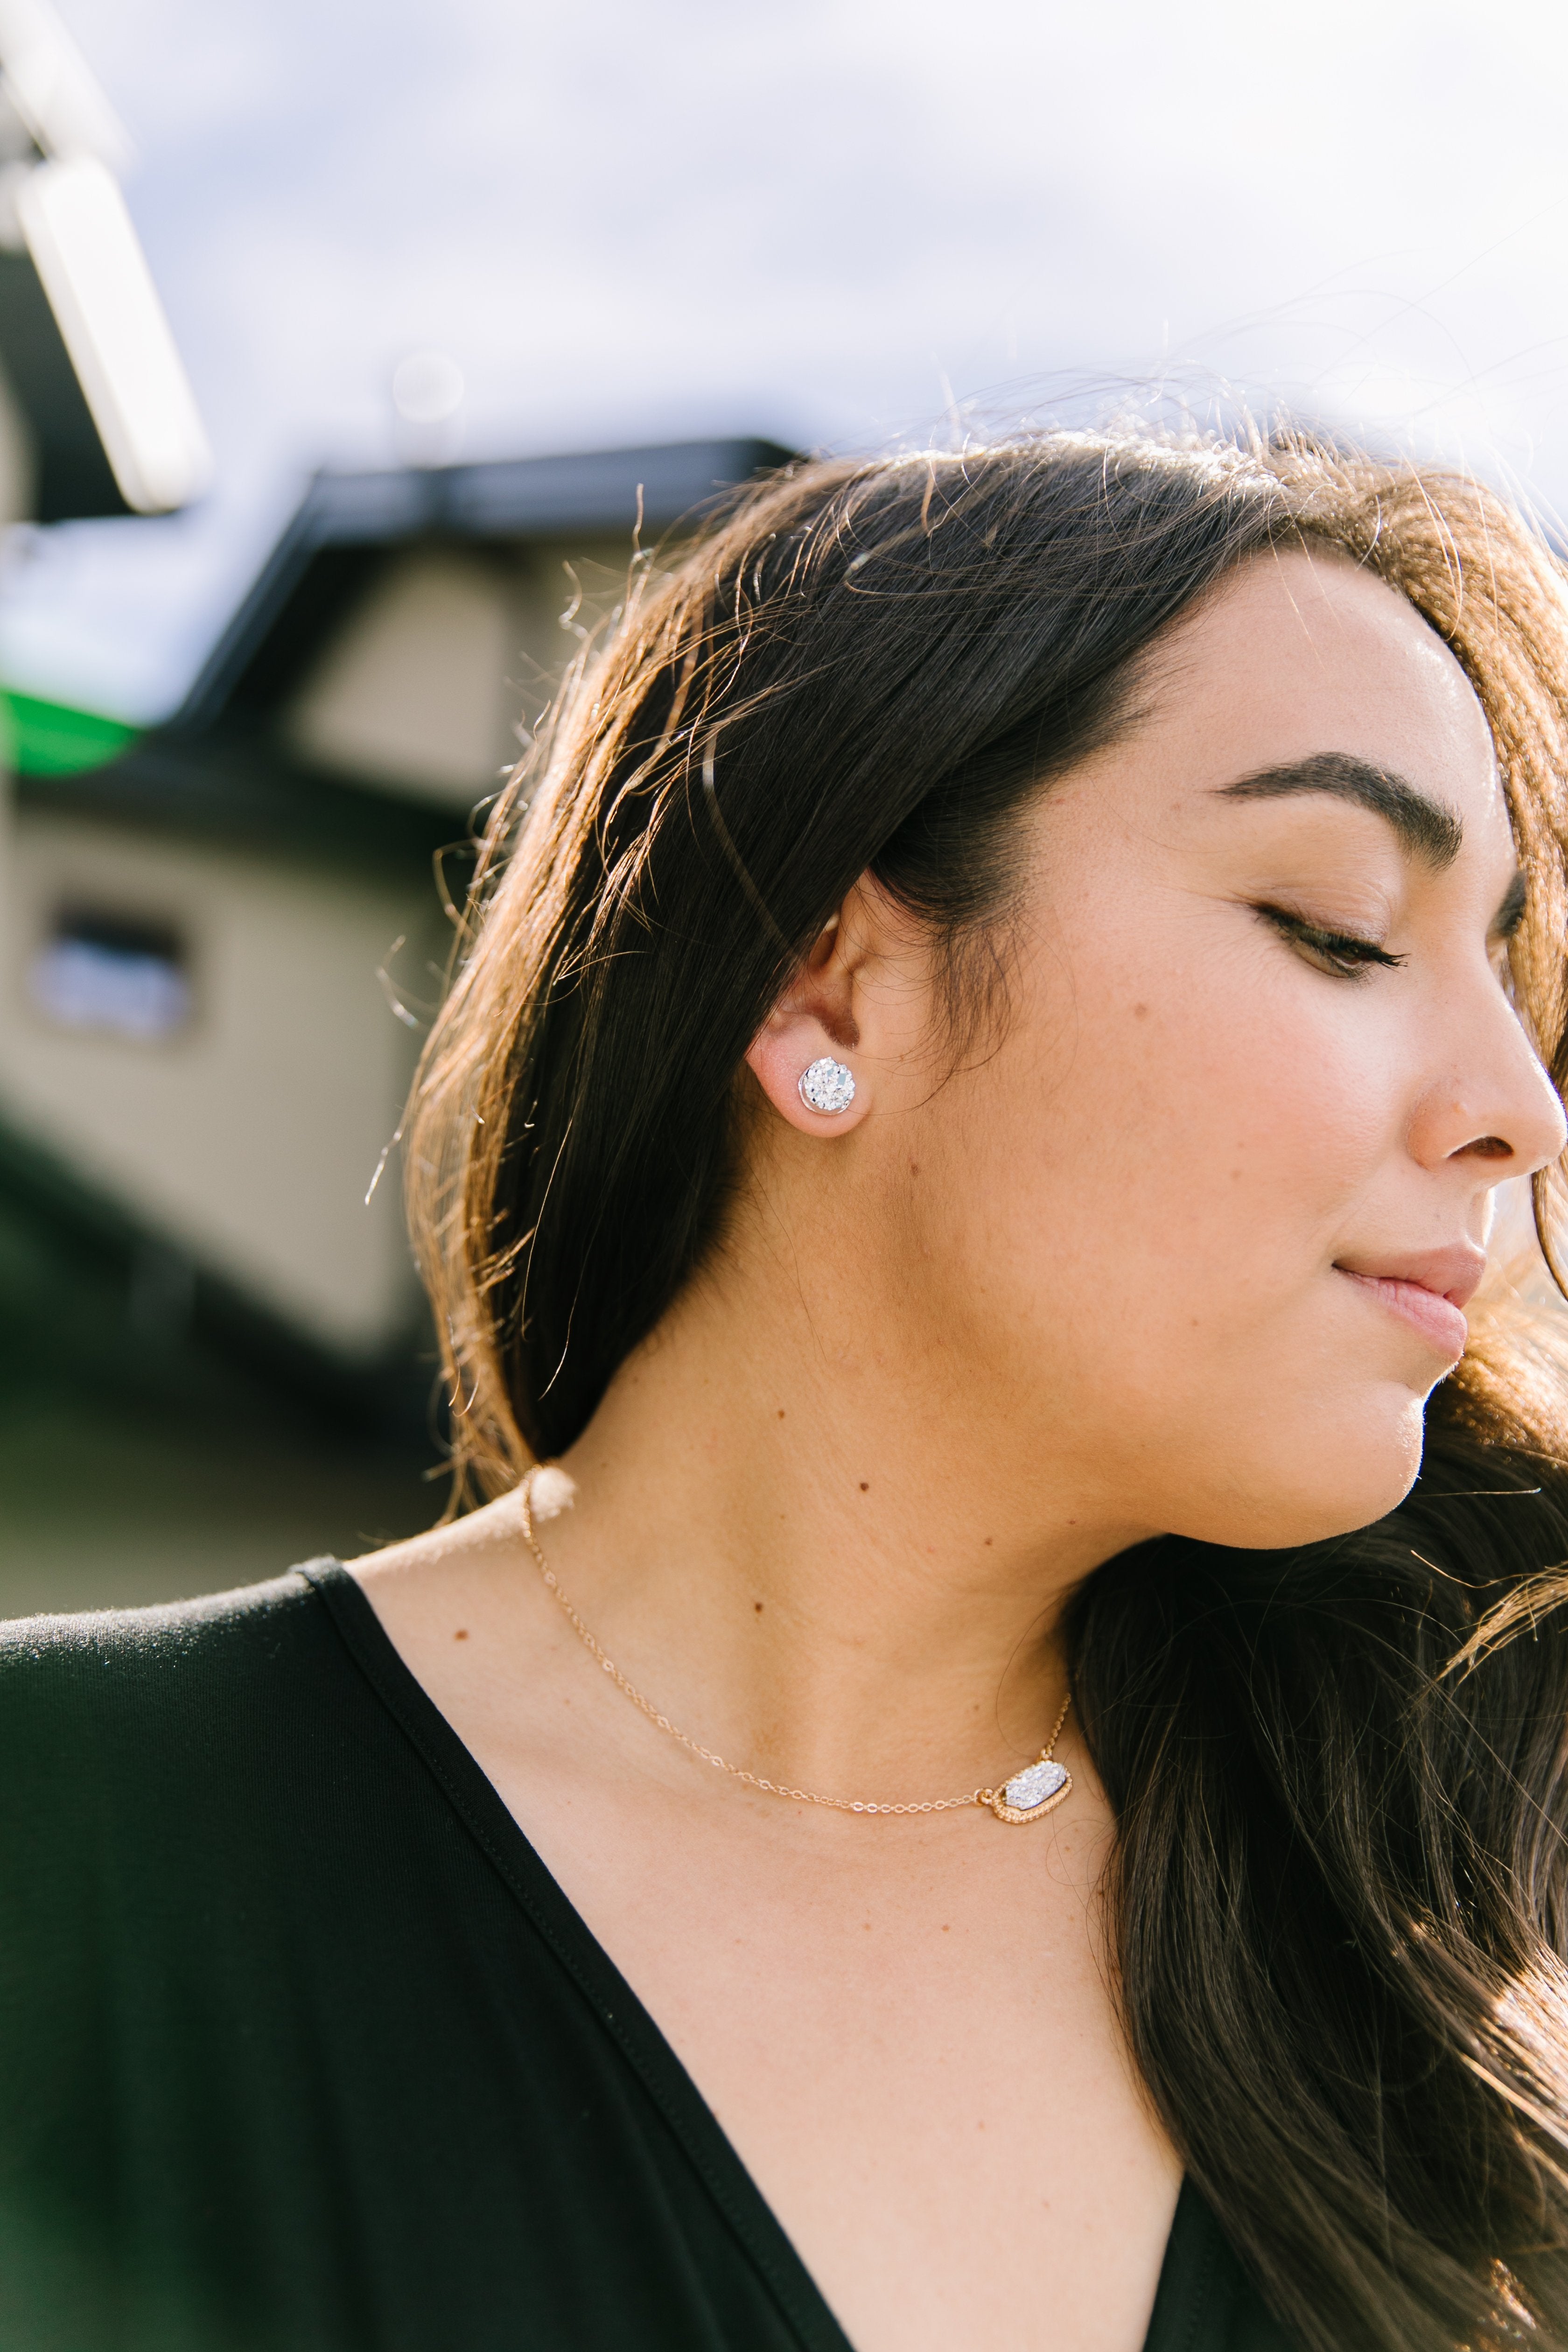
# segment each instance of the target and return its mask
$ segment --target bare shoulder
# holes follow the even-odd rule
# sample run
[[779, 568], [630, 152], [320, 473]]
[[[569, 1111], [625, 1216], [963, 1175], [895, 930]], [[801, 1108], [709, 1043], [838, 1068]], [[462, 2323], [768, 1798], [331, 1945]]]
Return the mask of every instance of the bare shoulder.
[[349, 1574], [360, 1584], [389, 1635], [410, 1662], [433, 1641], [472, 1640], [488, 1647], [503, 1630], [512, 1639], [517, 1633], [519, 1589], [531, 1564], [523, 1539], [519, 1496], [510, 1493], [468, 1515], [345, 1563]]
[[555, 1770], [562, 1722], [574, 1719], [570, 1701], [581, 1678], [579, 1661], [567, 1654], [573, 1638], [552, 1608], [525, 1540], [520, 1496], [514, 1492], [456, 1521], [346, 1563], [404, 1663], [516, 1811]]
[[371, 1594], [397, 1580], [439, 1578], [481, 1560], [491, 1560], [500, 1549], [514, 1553], [522, 1544], [520, 1496], [513, 1491], [470, 1513], [343, 1563], [351, 1573]]

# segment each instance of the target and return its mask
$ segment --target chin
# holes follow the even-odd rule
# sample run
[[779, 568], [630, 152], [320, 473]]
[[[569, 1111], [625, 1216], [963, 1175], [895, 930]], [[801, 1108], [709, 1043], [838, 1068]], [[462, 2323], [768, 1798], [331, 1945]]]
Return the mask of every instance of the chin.
[[1325, 1426], [1321, 1412], [1294, 1433], [1288, 1451], [1250, 1465], [1234, 1465], [1237, 1483], [1208, 1524], [1181, 1530], [1235, 1549], [1282, 1549], [1330, 1539], [1373, 1523], [1403, 1502], [1419, 1473], [1423, 1447], [1425, 1399], [1402, 1387], [1355, 1397], [1352, 1408]]

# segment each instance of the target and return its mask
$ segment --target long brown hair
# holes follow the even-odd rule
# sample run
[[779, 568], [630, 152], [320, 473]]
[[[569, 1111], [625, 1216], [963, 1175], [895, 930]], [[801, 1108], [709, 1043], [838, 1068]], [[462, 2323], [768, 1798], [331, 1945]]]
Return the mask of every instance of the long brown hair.
[[[1489, 719], [1531, 895], [1513, 959], [1518, 1002], [1561, 1090], [1568, 1067], [1563, 941], [1568, 897], [1568, 629], [1558, 567], [1517, 514], [1468, 478], [1342, 454], [1304, 436], [1177, 443], [1130, 436], [1040, 436], [956, 455], [802, 464], [738, 499], [663, 578], [637, 573], [607, 646], [582, 667], [487, 828], [449, 993], [421, 1066], [406, 1142], [411, 1222], [447, 1357], [456, 1466], [468, 1491], [499, 1492], [580, 1434], [619, 1365], [654, 1327], [719, 1234], [745, 1148], [743, 1052], [822, 925], [868, 869], [931, 927], [960, 1027], [1005, 1001], [1005, 937], [1022, 808], [1121, 722], [1153, 641], [1241, 562], [1278, 546], [1333, 546], [1410, 599], [1464, 665]], [[1182, 2156], [1281, 2321], [1310, 2352], [1530, 2342], [1568, 2352], [1568, 1632], [1557, 1565], [1568, 1558], [1568, 1424], [1561, 1380], [1528, 1329], [1494, 1326], [1433, 1401], [1423, 1477], [1404, 1507], [1360, 1535], [1279, 1554], [1166, 1539], [1109, 1562], [1076, 1595], [1068, 1626], [1074, 1695], [1121, 1827], [1109, 1887], [1125, 2028], [1147, 2086]]]

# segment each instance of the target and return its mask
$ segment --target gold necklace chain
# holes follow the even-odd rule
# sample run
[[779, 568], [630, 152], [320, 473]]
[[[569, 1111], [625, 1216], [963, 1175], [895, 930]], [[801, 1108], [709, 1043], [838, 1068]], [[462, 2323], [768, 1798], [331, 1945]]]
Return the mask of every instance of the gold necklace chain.
[[[1071, 1793], [1071, 1775], [1054, 1760], [1053, 1751], [1071, 1706], [1070, 1691], [1037, 1762], [996, 1790], [983, 1788], [942, 1800], [897, 1803], [847, 1799], [785, 1786], [726, 1760], [673, 1724], [627, 1677], [604, 1650], [574, 1605], [544, 1556], [534, 1528], [531, 1491], [536, 1472], [531, 1472], [521, 1488], [523, 1534], [544, 1581], [579, 1638], [605, 1673], [653, 1725], [704, 1763], [763, 1793], [856, 1814], [898, 1816], [935, 1814], [976, 1805], [990, 1808], [1000, 1819], [1013, 1823], [1039, 1818]], [[1034, 1796], [1031, 1787], [1023, 1805], [1015, 1799], [1047, 1767], [1043, 1795]]]

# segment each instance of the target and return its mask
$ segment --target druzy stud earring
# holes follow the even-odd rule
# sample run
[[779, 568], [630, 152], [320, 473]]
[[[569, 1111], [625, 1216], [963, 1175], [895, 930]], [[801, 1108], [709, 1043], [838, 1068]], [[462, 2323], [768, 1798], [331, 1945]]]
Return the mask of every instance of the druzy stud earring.
[[847, 1110], [855, 1098], [856, 1082], [849, 1067], [828, 1055], [814, 1061], [802, 1074], [797, 1083], [797, 1090], [806, 1107], [820, 1114], [836, 1115]]

